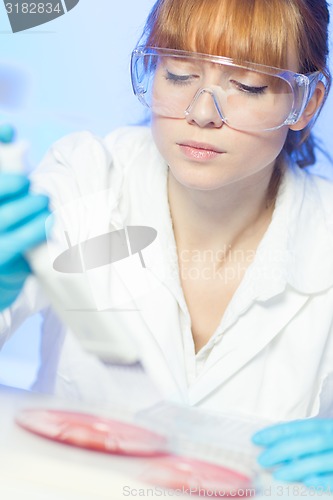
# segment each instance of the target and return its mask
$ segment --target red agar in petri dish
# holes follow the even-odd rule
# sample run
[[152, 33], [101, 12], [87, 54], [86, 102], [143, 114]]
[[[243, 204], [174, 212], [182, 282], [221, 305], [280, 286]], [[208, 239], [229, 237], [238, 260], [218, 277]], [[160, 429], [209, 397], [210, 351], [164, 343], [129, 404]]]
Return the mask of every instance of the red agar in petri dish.
[[140, 480], [171, 490], [184, 492], [194, 496], [204, 496], [217, 498], [226, 497], [238, 498], [246, 496], [250, 490], [253, 497], [255, 492], [251, 478], [235, 470], [219, 465], [200, 460], [185, 457], [168, 455], [154, 460], [149, 468], [140, 476]]
[[47, 409], [28, 409], [20, 411], [15, 420], [20, 427], [39, 436], [65, 444], [96, 451], [113, 454], [130, 456], [143, 457], [159, 456], [167, 454], [166, 449], [167, 439], [163, 436], [136, 425], [94, 415], [77, 412]]

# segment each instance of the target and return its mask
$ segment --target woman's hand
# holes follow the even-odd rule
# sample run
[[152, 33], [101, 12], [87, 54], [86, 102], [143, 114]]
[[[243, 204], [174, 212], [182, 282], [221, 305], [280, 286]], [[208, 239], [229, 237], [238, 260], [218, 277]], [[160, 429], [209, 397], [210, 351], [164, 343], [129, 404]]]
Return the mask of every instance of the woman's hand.
[[254, 444], [267, 448], [258, 458], [259, 464], [264, 467], [274, 468], [273, 475], [275, 479], [282, 481], [302, 482], [308, 487], [320, 488], [329, 492], [333, 492], [333, 419], [310, 419], [295, 421], [274, 425], [257, 432], [252, 439]]
[[[48, 198], [43, 195], [32, 194], [29, 190], [30, 183], [26, 176], [18, 174], [2, 173], [0, 164], [0, 311], [11, 305], [17, 297], [21, 290], [26, 279], [30, 272], [29, 266], [23, 254], [46, 239], [45, 222], [50, 213], [48, 209]], [[0, 148], [12, 143], [15, 133], [14, 129], [7, 125], [0, 125]]]
[[0, 173], [0, 311], [12, 304], [18, 295], [30, 270], [23, 254], [46, 239], [45, 222], [50, 213], [48, 209], [48, 199], [45, 195], [30, 194], [29, 189], [29, 181], [24, 175]]

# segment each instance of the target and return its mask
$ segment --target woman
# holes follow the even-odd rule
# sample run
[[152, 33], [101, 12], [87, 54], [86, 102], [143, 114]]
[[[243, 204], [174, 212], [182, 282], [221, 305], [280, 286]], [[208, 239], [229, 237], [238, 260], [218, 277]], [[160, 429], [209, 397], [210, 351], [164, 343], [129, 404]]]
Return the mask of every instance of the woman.
[[[54, 210], [61, 210], [74, 200], [92, 201], [95, 216], [91, 222], [80, 212], [80, 224], [74, 222], [78, 205], [71, 211], [64, 229], [73, 245], [106, 231], [134, 225], [153, 227], [157, 233], [156, 241], [143, 252], [147, 286], [143, 284], [139, 260], [113, 264], [99, 274], [98, 299], [102, 309], [113, 308], [109, 328], [134, 334], [142, 350], [143, 363], [166, 397], [213, 411], [243, 412], [275, 420], [302, 419], [324, 413], [320, 396], [329, 386], [333, 358], [332, 329], [333, 284], [332, 185], [300, 169], [315, 162], [310, 128], [323, 103], [331, 81], [326, 61], [328, 14], [326, 1], [284, 0], [222, 0], [158, 0], [148, 18], [144, 35], [132, 58], [133, 89], [144, 105], [151, 109], [151, 130], [143, 127], [117, 130], [101, 142], [89, 134], [75, 134], [55, 144], [33, 177], [34, 190], [48, 194]], [[25, 178], [2, 175], [1, 209], [2, 223], [0, 241], [2, 249], [2, 334], [4, 339], [28, 314], [44, 308], [45, 330], [43, 342], [44, 362], [36, 388], [93, 401], [107, 399], [111, 392], [107, 369], [82, 351], [42, 300], [36, 282], [30, 281], [17, 299], [29, 270], [22, 253], [44, 239], [43, 223], [48, 213], [45, 197], [31, 194]], [[255, 438], [257, 443], [271, 446], [262, 459], [263, 466], [293, 459], [297, 472], [279, 471], [283, 478], [314, 484], [331, 485], [333, 467], [326, 458], [333, 456], [333, 446], [325, 435], [331, 422], [316, 420], [309, 444], [301, 449], [297, 437], [305, 424], [291, 423], [288, 438], [295, 445], [289, 450], [278, 427]], [[309, 466], [305, 457], [313, 451], [315, 465]], [[132, 310], [126, 314], [119, 312], [123, 305]]]

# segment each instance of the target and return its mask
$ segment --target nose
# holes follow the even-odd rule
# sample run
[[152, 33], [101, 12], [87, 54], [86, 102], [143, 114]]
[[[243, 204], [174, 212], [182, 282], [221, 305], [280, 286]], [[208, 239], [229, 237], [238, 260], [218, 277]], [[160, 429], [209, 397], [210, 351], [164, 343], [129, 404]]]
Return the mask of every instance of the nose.
[[220, 109], [219, 104], [212, 89], [206, 88], [198, 90], [192, 101], [185, 112], [185, 116], [188, 123], [196, 124], [201, 127], [221, 128], [224, 122], [222, 113]]

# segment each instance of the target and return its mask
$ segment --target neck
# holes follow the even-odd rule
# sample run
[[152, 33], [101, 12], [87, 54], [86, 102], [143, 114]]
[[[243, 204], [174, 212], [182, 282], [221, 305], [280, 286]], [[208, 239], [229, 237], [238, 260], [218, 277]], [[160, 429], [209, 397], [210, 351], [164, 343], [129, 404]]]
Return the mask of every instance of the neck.
[[175, 237], [178, 247], [202, 250], [208, 248], [215, 250], [222, 248], [233, 248], [239, 245], [262, 237], [270, 222], [274, 207], [274, 201], [278, 185], [275, 174], [273, 174], [273, 167], [268, 167], [250, 177], [215, 190], [206, 191], [190, 189], [179, 183], [169, 170], [168, 181], [169, 202]]

